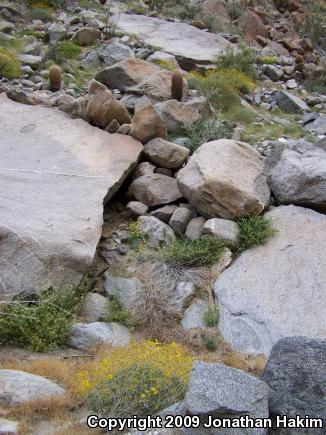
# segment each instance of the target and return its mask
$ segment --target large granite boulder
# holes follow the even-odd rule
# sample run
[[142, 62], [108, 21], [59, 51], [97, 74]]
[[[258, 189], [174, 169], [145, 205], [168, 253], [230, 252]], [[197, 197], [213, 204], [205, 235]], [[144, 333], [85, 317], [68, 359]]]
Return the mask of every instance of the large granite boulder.
[[171, 98], [171, 84], [172, 72], [161, 68], [151, 62], [147, 62], [138, 58], [128, 58], [98, 72], [95, 77], [96, 80], [104, 84], [111, 89], [118, 89], [123, 92], [129, 92], [146, 96], [155, 100], [165, 100]]
[[[166, 21], [156, 18], [139, 15], [124, 14], [120, 14], [117, 23], [119, 29], [131, 35], [134, 35], [145, 44], [174, 55], [179, 59], [190, 62], [190, 66], [194, 63], [211, 63], [216, 55], [227, 46], [230, 44], [227, 40], [220, 35], [206, 32], [200, 30], [195, 27], [185, 23], [181, 23]], [[113, 20], [118, 19], [114, 15]]]
[[283, 149], [278, 148], [274, 150], [270, 157], [270, 168], [268, 178], [269, 185], [278, 203], [283, 204], [294, 204], [309, 207], [324, 212], [326, 211], [326, 148], [318, 145], [314, 145], [304, 140], [298, 141], [289, 141]]
[[[318, 339], [311, 339], [304, 337], [288, 337], [282, 339], [273, 346], [269, 359], [262, 375], [262, 379], [268, 384], [271, 389], [269, 404], [270, 411], [272, 415], [284, 415], [294, 419], [297, 415], [303, 418], [307, 415], [312, 418], [319, 418], [326, 421], [326, 340]], [[323, 429], [311, 429], [304, 433], [321, 435], [325, 433]], [[297, 429], [290, 429], [286, 433], [294, 435], [298, 433]]]
[[266, 214], [278, 232], [266, 245], [254, 248], [244, 252], [221, 275], [215, 283], [214, 292], [220, 306], [220, 328], [224, 338], [236, 348], [246, 352], [269, 355], [273, 345], [281, 338], [299, 335], [310, 337], [325, 337], [326, 333], [325, 315], [326, 307], [326, 295], [325, 291], [326, 271], [323, 260], [326, 241], [326, 217], [312, 210], [290, 205], [275, 208]]
[[7, 369], [9, 370], [0, 370], [0, 405], [13, 405], [35, 400], [49, 399], [57, 396], [61, 396], [65, 393], [64, 389], [60, 387], [55, 383], [43, 377], [21, 371]]
[[261, 155], [248, 144], [231, 140], [224, 139], [207, 143], [199, 147], [185, 167], [178, 172], [177, 180], [179, 188], [185, 197], [198, 211], [202, 215], [208, 218], [220, 217], [224, 219], [232, 219], [249, 215], [255, 212], [260, 212], [269, 205], [270, 191], [264, 173], [264, 165]]
[[14, 295], [24, 291], [33, 291], [66, 284], [77, 284], [87, 267], [91, 265], [100, 236], [103, 219], [103, 206], [118, 189], [123, 181], [134, 168], [142, 149], [142, 145], [129, 136], [111, 135], [92, 126], [81, 120], [72, 120], [64, 113], [58, 110], [35, 106], [22, 105], [7, 99], [3, 93], [0, 98], [1, 134], [0, 145], [1, 159], [0, 178], [1, 202], [0, 225], [0, 294]]
[[[200, 415], [203, 421], [208, 422], [210, 418], [235, 418], [245, 414], [252, 418], [269, 418], [268, 405], [268, 400], [269, 388], [265, 382], [240, 370], [217, 363], [213, 363], [195, 362], [193, 368], [189, 385], [188, 391], [185, 398], [185, 407], [190, 415]], [[252, 434], [259, 435], [263, 435], [267, 434], [267, 430], [263, 428], [259, 429], [251, 429], [249, 432], [247, 427], [234, 429], [212, 428], [207, 433], [217, 434], [246, 435]], [[195, 433], [205, 433], [197, 429]]]

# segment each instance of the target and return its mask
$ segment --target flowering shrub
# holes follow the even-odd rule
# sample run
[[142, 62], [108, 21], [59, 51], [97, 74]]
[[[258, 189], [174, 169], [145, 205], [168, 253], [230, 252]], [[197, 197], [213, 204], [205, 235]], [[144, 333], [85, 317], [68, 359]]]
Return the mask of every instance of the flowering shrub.
[[140, 415], [150, 415], [183, 398], [187, 387], [193, 361], [183, 348], [176, 343], [172, 343], [167, 345], [152, 341], [143, 341], [141, 342], [131, 342], [128, 346], [114, 349], [110, 353], [108, 357], [99, 362], [94, 363], [88, 370], [80, 373], [80, 390], [92, 410], [99, 412], [107, 412], [121, 416]]

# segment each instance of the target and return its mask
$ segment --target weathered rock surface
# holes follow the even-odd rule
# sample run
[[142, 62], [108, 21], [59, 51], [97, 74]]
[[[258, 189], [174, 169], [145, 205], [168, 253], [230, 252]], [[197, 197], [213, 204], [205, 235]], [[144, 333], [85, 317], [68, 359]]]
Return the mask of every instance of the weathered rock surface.
[[0, 95], [1, 130], [0, 147], [2, 155], [0, 173], [1, 185], [0, 244], [0, 294], [14, 294], [68, 284], [77, 284], [86, 269], [92, 262], [101, 233], [103, 205], [118, 189], [123, 181], [135, 166], [142, 149], [141, 144], [130, 137], [109, 134], [93, 127], [81, 120], [72, 120], [61, 111], [18, 104]]
[[168, 132], [177, 134], [183, 132], [190, 127], [196, 122], [200, 119], [200, 114], [196, 107], [191, 106], [193, 105], [183, 103], [176, 100], [167, 100], [169, 101], [159, 102], [154, 106], [164, 121], [166, 125]]
[[70, 335], [67, 344], [72, 347], [77, 349], [86, 350], [98, 344], [102, 344], [117, 347], [127, 345], [131, 338], [128, 330], [125, 326], [115, 323], [93, 322], [95, 323], [77, 323], [72, 326]]
[[229, 220], [223, 219], [214, 218], [207, 221], [203, 226], [201, 230], [202, 234], [209, 234], [217, 237], [227, 242], [234, 244], [238, 243], [239, 239], [239, 229], [238, 225], [234, 222]]
[[205, 328], [206, 326], [205, 320], [204, 318], [209, 309], [209, 306], [207, 301], [197, 299], [185, 310], [181, 323], [183, 329], [187, 330], [195, 328]]
[[276, 103], [281, 110], [287, 113], [302, 113], [305, 111], [310, 111], [310, 109], [308, 105], [300, 98], [288, 92], [284, 91], [279, 91], [273, 98]]
[[169, 226], [172, 228], [175, 233], [180, 235], [184, 233], [186, 229], [188, 224], [192, 217], [192, 212], [190, 209], [183, 207], [178, 207], [174, 212], [169, 222]]
[[111, 66], [116, 63], [129, 58], [134, 57], [134, 53], [130, 47], [126, 45], [119, 43], [115, 42], [110, 44], [109, 44], [103, 49], [99, 52], [99, 55], [102, 60], [106, 66]]
[[87, 101], [87, 114], [89, 118], [94, 124], [103, 129], [107, 127], [112, 120], [117, 120], [119, 124], [127, 124], [131, 122], [131, 119], [126, 108], [120, 103], [104, 85], [93, 79], [89, 85]]
[[168, 223], [175, 210], [179, 207], [175, 205], [167, 205], [162, 207], [161, 207], [151, 212], [150, 215], [153, 216], [162, 221], [165, 223]]
[[188, 224], [185, 233], [187, 238], [191, 240], [195, 240], [200, 238], [201, 236], [201, 232], [202, 228], [206, 221], [206, 219], [200, 216], [192, 219], [191, 220]]
[[135, 114], [132, 121], [129, 134], [144, 144], [145, 144], [155, 138], [159, 138], [166, 139], [167, 135], [165, 123], [161, 118], [158, 113], [153, 106], [149, 105], [148, 106], [142, 107], [136, 110]]
[[132, 321], [136, 322], [140, 320], [139, 315], [139, 311], [137, 314], [137, 307], [139, 303], [143, 298], [143, 293], [144, 291], [142, 283], [136, 278], [130, 278], [112, 277], [109, 273], [105, 273], [105, 277], [104, 286], [106, 292], [110, 297], [114, 296], [122, 307], [127, 311]]
[[138, 201], [130, 201], [127, 205], [126, 207], [130, 212], [136, 216], [146, 215], [144, 214], [146, 214], [148, 210], [148, 206]]
[[92, 27], [85, 27], [81, 28], [75, 33], [73, 37], [73, 41], [77, 44], [83, 46], [91, 45], [93, 43], [98, 39], [101, 37], [101, 33], [99, 30]]
[[0, 435], [14, 435], [18, 434], [18, 422], [1, 418], [0, 419]]
[[136, 199], [150, 207], [160, 205], [169, 204], [174, 202], [177, 200], [182, 198], [182, 194], [178, 188], [177, 182], [174, 178], [159, 174], [155, 173], [152, 174], [144, 175], [134, 180], [129, 187], [130, 194], [134, 195]]
[[323, 260], [326, 241], [326, 217], [314, 211], [292, 205], [278, 207], [267, 213], [266, 217], [270, 219], [278, 232], [266, 245], [251, 249], [241, 254], [228, 269], [223, 272], [215, 284], [214, 292], [220, 306], [220, 328], [224, 338], [236, 348], [247, 352], [269, 354], [273, 345], [281, 338], [300, 335], [310, 337], [325, 337], [326, 333], [325, 317], [326, 297], [324, 286], [326, 279], [326, 271]]
[[220, 217], [226, 219], [245, 216], [256, 212], [260, 212], [269, 204], [270, 192], [264, 173], [264, 163], [259, 153], [246, 143], [224, 139], [203, 144], [193, 155], [187, 165], [178, 172], [177, 180], [179, 188], [187, 200], [198, 210], [200, 214], [208, 218]]
[[60, 396], [64, 394], [65, 390], [57, 385], [57, 384], [43, 377], [31, 374], [26, 372], [15, 370], [0, 370], [0, 404], [7, 405], [12, 405], [39, 399], [45, 399], [56, 396]]
[[269, 185], [279, 204], [294, 204], [309, 207], [324, 212], [326, 211], [326, 149], [302, 140], [298, 141], [289, 141], [284, 150], [275, 149], [270, 157], [271, 167], [268, 178]]
[[219, 35], [202, 31], [185, 23], [178, 23], [170, 22], [150, 17], [138, 15], [120, 14], [118, 22], [118, 28], [123, 31], [129, 34], [134, 35], [145, 44], [175, 55], [178, 58], [182, 58], [200, 63], [211, 63], [216, 55], [230, 43], [227, 40]]
[[161, 246], [170, 244], [175, 238], [173, 230], [167, 225], [163, 222], [156, 218], [152, 216], [141, 216], [138, 218], [139, 228], [140, 230], [146, 237], [148, 244], [153, 247], [156, 248]]
[[186, 160], [189, 154], [189, 150], [185, 147], [181, 146], [160, 138], [155, 138], [145, 144], [143, 152], [148, 159], [155, 164], [164, 168], [176, 169], [180, 167]]
[[145, 95], [155, 100], [169, 99], [171, 96], [171, 84], [172, 72], [161, 68], [153, 63], [136, 58], [129, 58], [119, 62], [110, 67], [105, 68], [97, 73], [95, 77], [96, 80], [104, 84], [111, 89], [118, 89], [123, 92], [129, 92], [141, 95]]
[[85, 298], [82, 306], [80, 314], [83, 319], [88, 323], [96, 322], [105, 320], [108, 310], [107, 307], [108, 303], [108, 299], [101, 295], [97, 293], [88, 293]]
[[[307, 415], [312, 418], [320, 418], [326, 421], [326, 340], [318, 339], [311, 339], [304, 337], [288, 337], [281, 340], [274, 345], [266, 366], [262, 375], [262, 379], [268, 384], [271, 389], [269, 401], [270, 412], [275, 415], [285, 415], [289, 418], [297, 416], [304, 417]], [[323, 429], [312, 429], [307, 431], [308, 434], [316, 434], [321, 435], [324, 433]], [[296, 429], [290, 429], [288, 433], [293, 434], [298, 433]]]
[[[214, 418], [223, 417], [235, 418], [244, 414], [248, 415], [252, 418], [268, 418], [269, 414], [268, 409], [268, 399], [269, 389], [266, 383], [253, 376], [248, 374], [241, 370], [229, 367], [222, 364], [212, 363], [195, 362], [193, 368], [187, 394], [185, 400], [185, 406], [190, 415], [214, 416]], [[236, 434], [256, 434], [263, 435], [267, 433], [267, 429], [258, 429], [250, 430], [245, 429], [227, 429], [227, 433]], [[217, 433], [226, 434], [226, 429], [214, 429], [211, 433]]]

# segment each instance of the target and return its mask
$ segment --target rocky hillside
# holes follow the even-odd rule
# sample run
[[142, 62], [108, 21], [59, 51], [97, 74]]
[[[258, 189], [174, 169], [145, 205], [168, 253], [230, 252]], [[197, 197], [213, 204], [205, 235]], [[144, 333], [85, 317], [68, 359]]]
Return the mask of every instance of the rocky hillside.
[[[326, 414], [326, 274], [325, 263], [326, 227], [326, 3], [316, 0], [32, 0], [9, 2], [0, 0], [0, 296], [0, 434], [85, 434], [112, 431], [182, 434], [324, 434]], [[147, 416], [156, 416], [156, 427], [143, 424]]]

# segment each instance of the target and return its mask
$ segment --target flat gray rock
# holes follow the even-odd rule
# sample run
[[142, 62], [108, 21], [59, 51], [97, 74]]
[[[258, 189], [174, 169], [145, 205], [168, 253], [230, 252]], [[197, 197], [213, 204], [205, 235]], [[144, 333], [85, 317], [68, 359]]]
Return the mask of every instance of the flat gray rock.
[[61, 286], [67, 284], [77, 284], [85, 270], [91, 265], [100, 236], [103, 219], [103, 203], [109, 200], [136, 165], [143, 146], [130, 136], [111, 135], [80, 120], [72, 120], [63, 112], [38, 106], [21, 105], [6, 98], [4, 94], [0, 97], [1, 132], [0, 141], [1, 162], [0, 169], [0, 195], [1, 199], [0, 226], [0, 294], [14, 295], [23, 291], [41, 290], [53, 286]]
[[204, 328], [207, 326], [204, 318], [209, 309], [209, 306], [207, 301], [197, 299], [185, 310], [184, 315], [181, 321], [181, 325], [183, 329], [187, 330], [195, 328]]
[[325, 321], [326, 303], [325, 283], [326, 279], [325, 257], [326, 235], [326, 216], [311, 210], [291, 205], [278, 207], [264, 215], [270, 219], [278, 232], [266, 245], [250, 249], [242, 253], [220, 276], [215, 283], [214, 292], [220, 308], [220, 327], [223, 337], [234, 347], [245, 352], [269, 355], [273, 345], [281, 338], [300, 335], [314, 338], [326, 336], [326, 325]]
[[[226, 39], [219, 35], [200, 30], [188, 24], [171, 22], [166, 21], [156, 18], [139, 15], [124, 14], [120, 14], [117, 25], [120, 30], [129, 34], [134, 35], [145, 44], [182, 58], [193, 60], [199, 63], [211, 63], [216, 55], [227, 46], [230, 44]], [[113, 16], [113, 21], [117, 18]]]
[[108, 272], [103, 276], [105, 277], [104, 286], [106, 292], [110, 297], [114, 296], [122, 307], [124, 309], [128, 312], [131, 320], [136, 323], [140, 320], [139, 315], [137, 312], [137, 307], [144, 297], [144, 289], [142, 283], [136, 278], [132, 278], [112, 277]]
[[1, 418], [0, 419], [0, 435], [11, 435], [18, 434], [18, 422]]
[[110, 323], [100, 322], [96, 322], [92, 323], [77, 323], [72, 326], [70, 335], [68, 339], [67, 344], [72, 347], [77, 349], [86, 350], [99, 344], [117, 347], [127, 345], [131, 339], [128, 329], [124, 326], [114, 322]]
[[206, 221], [201, 230], [201, 234], [208, 234], [219, 238], [229, 243], [233, 244], [237, 244], [239, 241], [239, 229], [238, 225], [234, 222], [229, 220], [223, 219], [214, 218]]
[[[188, 412], [192, 415], [200, 415], [204, 418], [210, 415], [219, 418], [225, 417], [232, 418], [245, 414], [253, 418], [268, 418], [269, 414], [268, 409], [268, 400], [269, 388], [266, 383], [253, 376], [248, 374], [241, 370], [228, 367], [222, 364], [212, 363], [195, 362], [193, 368], [187, 394], [185, 400], [185, 406]], [[211, 433], [231, 434], [262, 435], [267, 433], [267, 429], [244, 429], [213, 429]]]
[[[304, 337], [288, 337], [281, 340], [274, 345], [269, 359], [262, 375], [262, 379], [270, 386], [271, 390], [269, 405], [272, 414], [285, 415], [294, 418], [298, 415], [301, 417], [308, 415], [312, 418], [320, 418], [326, 421], [326, 340], [318, 339], [311, 339]], [[318, 430], [318, 429], [307, 430], [306, 434], [315, 434], [321, 435], [325, 433], [323, 429]], [[299, 433], [295, 428], [286, 433], [293, 434]]]
[[273, 99], [281, 110], [287, 113], [302, 113], [305, 111], [310, 111], [310, 109], [306, 102], [304, 101], [299, 97], [283, 90], [278, 92], [277, 93], [273, 98]]
[[140, 231], [145, 235], [147, 242], [151, 247], [157, 248], [162, 246], [167, 245], [173, 242], [175, 238], [175, 234], [171, 228], [163, 222], [153, 216], [140, 216], [138, 219], [139, 227]]
[[57, 385], [57, 384], [43, 377], [31, 374], [26, 372], [15, 370], [0, 370], [0, 404], [7, 405], [11, 405], [25, 402], [40, 399], [46, 399], [55, 396], [60, 396], [64, 394], [65, 390]]
[[290, 141], [283, 150], [275, 149], [270, 156], [271, 166], [268, 177], [268, 183], [275, 196], [276, 200], [281, 204], [293, 204], [312, 208], [322, 212], [326, 212], [326, 149], [302, 140], [297, 141]]

